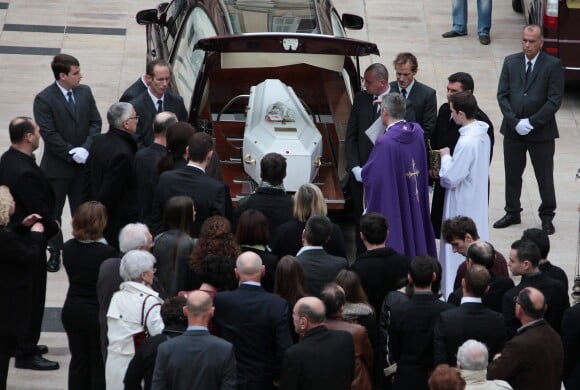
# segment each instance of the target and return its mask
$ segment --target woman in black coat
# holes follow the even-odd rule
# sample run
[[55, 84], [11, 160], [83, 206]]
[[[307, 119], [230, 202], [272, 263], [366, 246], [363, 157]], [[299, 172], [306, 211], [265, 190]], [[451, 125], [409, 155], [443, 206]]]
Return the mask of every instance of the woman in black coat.
[[43, 234], [44, 226], [39, 221], [41, 217], [36, 214], [29, 215], [19, 225], [8, 227], [10, 217], [14, 212], [15, 204], [7, 186], [0, 186], [0, 266], [2, 270], [0, 274], [0, 295], [3, 299], [3, 314], [0, 318], [0, 388], [5, 390], [10, 357], [14, 352], [19, 331], [26, 328], [29, 293], [31, 286], [29, 274], [31, 269], [41, 258], [42, 252], [46, 246], [46, 239]]
[[73, 217], [73, 238], [65, 243], [63, 250], [63, 262], [69, 281], [69, 287], [62, 311], [62, 322], [67, 334], [71, 356], [69, 368], [68, 389], [105, 389], [105, 375], [104, 364], [101, 351], [99, 322], [98, 317], [99, 304], [97, 296], [96, 285], [100, 266], [103, 261], [109, 258], [118, 257], [118, 251], [107, 244], [103, 237], [103, 232], [107, 222], [107, 214], [105, 206], [98, 202], [91, 201], [83, 204], [77, 209]]

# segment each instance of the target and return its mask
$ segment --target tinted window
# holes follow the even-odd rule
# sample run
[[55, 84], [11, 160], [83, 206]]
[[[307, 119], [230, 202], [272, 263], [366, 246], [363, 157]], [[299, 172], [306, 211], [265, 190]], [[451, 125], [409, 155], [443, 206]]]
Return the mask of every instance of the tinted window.
[[195, 87], [195, 83], [204, 59], [205, 52], [201, 50], [192, 50], [199, 39], [218, 35], [208, 15], [200, 8], [195, 8], [189, 15], [184, 25], [179, 41], [176, 46], [175, 56], [173, 60], [173, 68], [174, 78], [178, 92], [183, 97], [185, 105], [189, 110], [190, 107], [192, 94]]
[[187, 0], [174, 0], [167, 8], [165, 14], [165, 23], [163, 31], [163, 39], [166, 43], [169, 53], [171, 53], [177, 34], [180, 25], [185, 15], [185, 9], [187, 5]]

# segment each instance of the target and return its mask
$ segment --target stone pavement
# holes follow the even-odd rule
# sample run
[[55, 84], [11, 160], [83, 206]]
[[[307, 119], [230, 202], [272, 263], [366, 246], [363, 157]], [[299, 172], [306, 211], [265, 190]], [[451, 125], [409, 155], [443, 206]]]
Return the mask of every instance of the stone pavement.
[[[145, 69], [145, 28], [134, 23], [137, 10], [154, 7], [158, 0], [13, 0], [0, 2], [0, 65], [2, 93], [0, 97], [0, 123], [6, 130], [9, 120], [18, 115], [32, 115], [32, 104], [35, 94], [54, 81], [49, 67], [52, 56], [59, 52], [71, 53], [80, 60], [84, 83], [92, 87], [101, 115]], [[365, 0], [359, 1], [335, 0], [338, 10], [364, 16], [365, 28], [360, 31], [349, 32], [349, 36], [377, 43], [382, 56], [361, 60], [363, 70], [371, 62], [383, 62], [394, 76], [392, 61], [399, 51], [412, 51], [419, 59], [418, 79], [438, 90], [438, 105], [445, 101], [446, 77], [453, 72], [468, 71], [475, 79], [475, 94], [481, 107], [490, 117], [496, 127], [496, 142], [491, 171], [490, 224], [503, 215], [504, 176], [503, 171], [502, 136], [497, 133], [502, 118], [495, 97], [499, 73], [505, 56], [521, 50], [521, 29], [524, 24], [522, 16], [513, 12], [509, 2], [495, 2], [490, 46], [479, 45], [476, 33], [476, 12], [472, 2], [469, 12], [469, 36], [444, 40], [440, 35], [451, 28], [450, 1], [436, 0]], [[580, 164], [578, 153], [580, 149], [580, 85], [568, 85], [563, 105], [557, 115], [560, 137], [556, 144], [555, 174], [558, 208], [555, 220], [556, 234], [551, 237], [552, 249], [550, 259], [565, 269], [572, 282], [576, 255], [580, 185], [574, 178]], [[62, 306], [68, 285], [65, 272], [48, 275], [46, 326], [40, 342], [49, 345], [50, 352], [47, 357], [61, 362], [61, 370], [48, 372], [15, 369], [11, 366], [8, 382], [9, 389], [66, 389], [69, 355], [66, 335], [61, 330], [58, 308]], [[507, 256], [511, 242], [520, 237], [522, 229], [541, 226], [536, 211], [539, 204], [539, 196], [532, 170], [528, 168], [524, 175], [522, 224], [502, 230], [491, 229], [491, 240], [498, 249]], [[9, 146], [8, 132], [4, 130], [0, 134], [0, 154]], [[70, 237], [70, 216], [65, 212], [63, 223], [66, 238]]]

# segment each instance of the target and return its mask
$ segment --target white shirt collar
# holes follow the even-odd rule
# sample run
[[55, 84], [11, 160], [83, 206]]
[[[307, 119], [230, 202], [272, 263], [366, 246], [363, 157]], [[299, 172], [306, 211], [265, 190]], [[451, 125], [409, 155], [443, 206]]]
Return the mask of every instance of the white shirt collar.
[[306, 251], [312, 250], [323, 249], [323, 247], [321, 246], [304, 246], [298, 251], [299, 252], [295, 255], [298, 256], [302, 253]]
[[481, 298], [473, 297], [462, 297], [461, 300], [461, 304], [466, 303], [482, 303], [482, 299]]
[[397, 121], [392, 123], [386, 127], [385, 133], [388, 132], [389, 129], [396, 124], [401, 122], [405, 122], [405, 120], [403, 119]]
[[[72, 89], [68, 90], [64, 88], [56, 81], [55, 82], [56, 84], [60, 90], [67, 101], [68, 101], [68, 96], [67, 94], [70, 90], [72, 93]], [[73, 94], [73, 100], [74, 98], [74, 92]]]
[[157, 109], [157, 101], [160, 100], [164, 101], [164, 95], [160, 98], [159, 99], [151, 93], [150, 89], [148, 88], [147, 87], [147, 91], [152, 101], [155, 108]]
[[528, 60], [527, 56], [524, 55], [525, 61], [524, 66], [525, 66], [524, 70], [527, 70], [527, 65], [528, 61], [531, 61], [532, 65], [532, 72], [533, 70], [536, 62], [540, 54], [540, 52], [538, 52], [534, 58], [530, 60]]
[[187, 166], [190, 166], [198, 169], [205, 173], [205, 169], [200, 165], [194, 162], [190, 161], [187, 164]]
[[[413, 81], [409, 84], [409, 86], [405, 88], [406, 92], [406, 96], [408, 99], [409, 94], [415, 83], [415, 79], [413, 77]], [[403, 89], [398, 83], [399, 91]]]

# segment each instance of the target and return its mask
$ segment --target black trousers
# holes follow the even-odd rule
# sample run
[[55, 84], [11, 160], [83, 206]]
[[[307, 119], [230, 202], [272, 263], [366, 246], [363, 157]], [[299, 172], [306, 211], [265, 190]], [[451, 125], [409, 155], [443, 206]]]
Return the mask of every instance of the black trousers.
[[[48, 178], [49, 182], [53, 190], [55, 198], [55, 208], [54, 219], [61, 223], [61, 219], [67, 195], [68, 197], [71, 216], [73, 216], [75, 211], [82, 203], [84, 198], [83, 189], [83, 177], [81, 169], [77, 169], [77, 173], [74, 177], [68, 178]], [[61, 229], [56, 236], [49, 240], [49, 250], [51, 253], [61, 251], [63, 247], [63, 239], [62, 232]]]
[[16, 345], [16, 339], [15, 335], [0, 335], [0, 390], [5, 390], [7, 386], [7, 378], [9, 367], [9, 361], [11, 356], [15, 349]]
[[524, 137], [516, 139], [504, 137], [503, 145], [504, 149], [505, 183], [505, 196], [506, 202], [505, 211], [508, 213], [520, 213], [522, 210], [520, 201], [522, 185], [522, 177], [526, 164], [526, 152], [529, 153], [531, 162], [533, 167], [541, 198], [541, 203], [538, 210], [540, 218], [551, 220], [555, 216], [556, 202], [555, 191], [553, 174], [554, 166], [555, 140], [551, 140], [543, 142], [527, 142]]
[[352, 173], [349, 173], [349, 187], [351, 192], [352, 200], [353, 212], [353, 216], [355, 224], [355, 235], [356, 251], [357, 255], [362, 253], [366, 251], [366, 248], [364, 246], [360, 237], [360, 219], [364, 210], [363, 206], [364, 200], [364, 189], [363, 184], [357, 181]]

